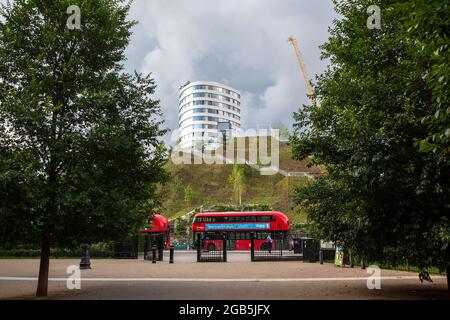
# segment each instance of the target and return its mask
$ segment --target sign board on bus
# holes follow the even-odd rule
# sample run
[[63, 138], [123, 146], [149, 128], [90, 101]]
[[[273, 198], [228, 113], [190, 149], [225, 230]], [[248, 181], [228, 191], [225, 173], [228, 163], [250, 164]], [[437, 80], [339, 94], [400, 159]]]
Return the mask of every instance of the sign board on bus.
[[206, 230], [253, 230], [266, 229], [270, 229], [270, 224], [266, 223], [250, 223], [248, 224], [206, 224], [205, 226]]

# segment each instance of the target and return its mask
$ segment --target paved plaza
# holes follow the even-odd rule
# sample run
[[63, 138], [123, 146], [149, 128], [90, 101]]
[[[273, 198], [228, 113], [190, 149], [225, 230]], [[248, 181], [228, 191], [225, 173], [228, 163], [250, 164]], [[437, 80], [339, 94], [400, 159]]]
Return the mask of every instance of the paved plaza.
[[[367, 285], [368, 272], [359, 268], [340, 268], [330, 264], [309, 263], [297, 261], [267, 262], [250, 262], [248, 253], [229, 253], [227, 263], [197, 263], [195, 252], [175, 252], [175, 264], [170, 264], [166, 261], [153, 264], [149, 261], [137, 260], [92, 259], [92, 270], [81, 270], [81, 289], [68, 290], [67, 285], [67, 268], [72, 265], [79, 265], [80, 259], [51, 259], [50, 266], [49, 299], [190, 299], [194, 300], [209, 299], [281, 299], [285, 300], [308, 299], [450, 299], [445, 277], [432, 276], [433, 282], [420, 283], [417, 273], [386, 270], [381, 270], [381, 289], [368, 290]], [[36, 287], [39, 263], [39, 259], [2, 259], [0, 263], [0, 299], [33, 299]]]

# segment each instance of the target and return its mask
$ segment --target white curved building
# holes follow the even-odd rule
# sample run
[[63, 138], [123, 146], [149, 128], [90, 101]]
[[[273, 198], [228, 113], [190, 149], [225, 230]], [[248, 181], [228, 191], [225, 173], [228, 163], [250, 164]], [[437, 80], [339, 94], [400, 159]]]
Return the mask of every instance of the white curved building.
[[182, 149], [202, 148], [203, 146], [207, 149], [215, 149], [219, 144], [224, 133], [228, 136], [233, 136], [240, 131], [241, 124], [240, 107], [240, 95], [239, 91], [231, 87], [216, 82], [204, 81], [188, 82], [180, 87], [179, 104], [179, 143]]

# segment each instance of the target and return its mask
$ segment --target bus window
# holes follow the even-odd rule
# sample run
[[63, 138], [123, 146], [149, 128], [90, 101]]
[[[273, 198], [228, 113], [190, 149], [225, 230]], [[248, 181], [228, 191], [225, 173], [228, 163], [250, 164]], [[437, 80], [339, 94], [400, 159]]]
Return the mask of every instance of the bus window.
[[259, 216], [260, 220], [258, 221], [263, 222], [268, 222], [275, 221], [275, 217], [273, 216]]

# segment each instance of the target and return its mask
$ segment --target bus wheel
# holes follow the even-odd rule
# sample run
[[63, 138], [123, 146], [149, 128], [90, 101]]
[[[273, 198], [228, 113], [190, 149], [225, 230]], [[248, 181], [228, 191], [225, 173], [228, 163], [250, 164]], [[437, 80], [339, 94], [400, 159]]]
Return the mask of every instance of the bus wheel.
[[261, 243], [260, 250], [265, 251], [266, 251], [270, 248], [269, 247], [267, 243], [263, 243], [262, 245]]
[[210, 251], [215, 251], [215, 245], [211, 243], [207, 245], [207, 250]]

